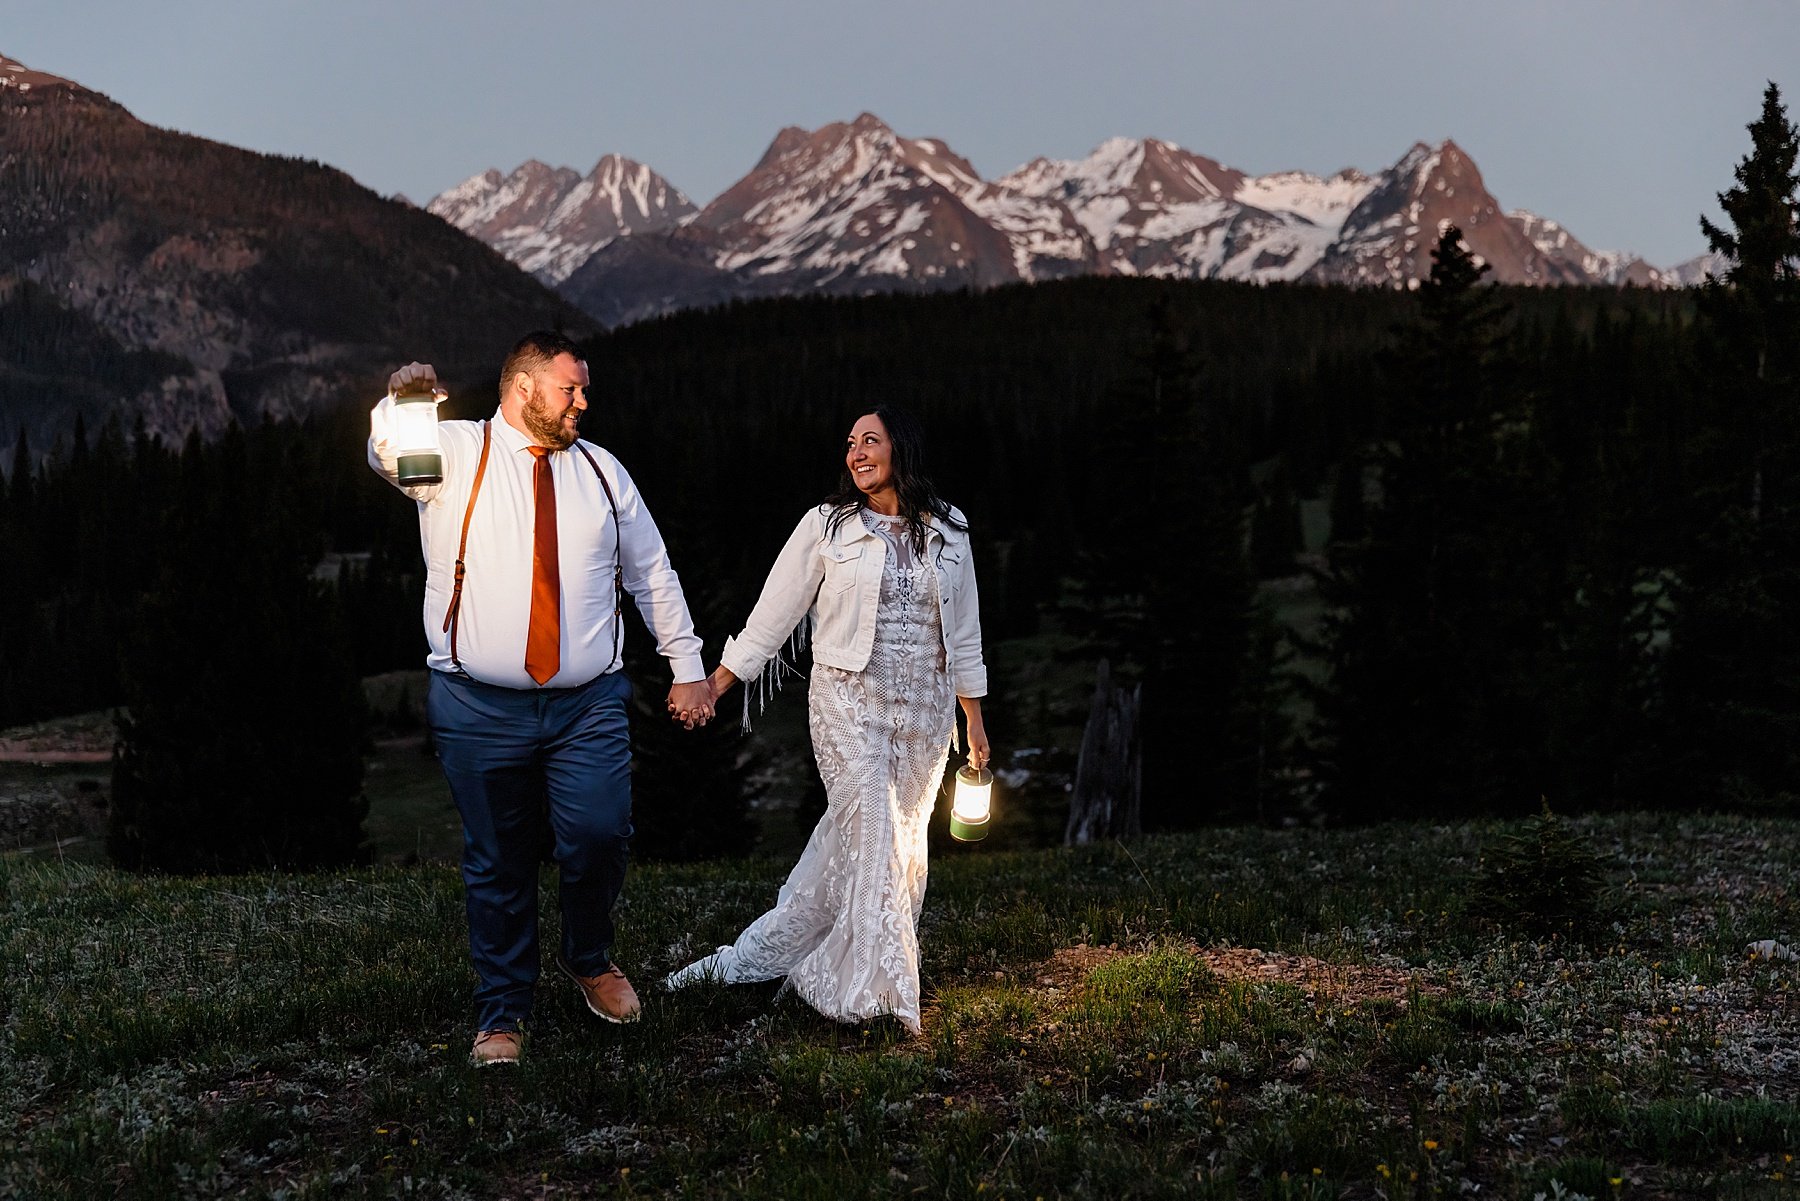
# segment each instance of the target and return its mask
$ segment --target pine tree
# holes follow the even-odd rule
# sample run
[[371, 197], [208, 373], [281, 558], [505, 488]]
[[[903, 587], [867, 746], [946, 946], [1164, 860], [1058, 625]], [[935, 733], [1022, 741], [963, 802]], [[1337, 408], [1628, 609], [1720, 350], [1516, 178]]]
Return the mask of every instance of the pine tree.
[[1300, 506], [1285, 463], [1280, 461], [1257, 498], [1250, 529], [1250, 555], [1259, 579], [1272, 579], [1295, 575], [1299, 570], [1297, 558], [1304, 548], [1304, 536]]
[[1229, 421], [1218, 398], [1208, 393], [1193, 331], [1179, 323], [1168, 305], [1158, 305], [1151, 314], [1151, 341], [1143, 373], [1112, 388], [1107, 399], [1105, 433], [1095, 445], [1082, 447], [1086, 522], [1080, 600], [1064, 615], [1084, 639], [1083, 656], [1114, 662], [1122, 678], [1142, 680], [1143, 820], [1146, 829], [1180, 829], [1253, 815], [1261, 806], [1274, 759], [1265, 746], [1262, 680], [1268, 671], [1253, 634], [1257, 616], [1254, 582], [1246, 553], [1244, 513], [1251, 496], [1242, 433]]
[[1388, 366], [1394, 383], [1391, 427], [1374, 451], [1380, 494], [1367, 515], [1367, 536], [1358, 542], [1335, 541], [1320, 587], [1328, 609], [1323, 639], [1330, 675], [1318, 698], [1320, 726], [1314, 738], [1326, 809], [1338, 820], [1354, 822], [1472, 808], [1488, 811], [1522, 803], [1520, 779], [1539, 769], [1531, 760], [1541, 740], [1533, 688], [1543, 653], [1544, 604], [1555, 588], [1536, 561], [1544, 501], [1517, 431], [1522, 423], [1503, 379], [1505, 306], [1493, 290], [1480, 284], [1486, 272], [1451, 226], [1437, 242], [1430, 276], [1417, 291], [1417, 319], [1400, 330]]
[[360, 793], [367, 725], [363, 695], [333, 598], [309, 576], [317, 547], [270, 435], [251, 443], [234, 426], [215, 448], [192, 436], [185, 447], [161, 545], [165, 561], [133, 613], [126, 658], [127, 707], [119, 722], [107, 847], [115, 862], [127, 868], [179, 872], [233, 872], [273, 867], [307, 869], [345, 865], [363, 859], [361, 824], [368, 805]]
[[1766, 89], [1759, 118], [1748, 127], [1753, 147], [1735, 169], [1736, 185], [1718, 196], [1727, 224], [1700, 221], [1714, 251], [1727, 256], [1732, 266], [1704, 290], [1700, 310], [1705, 341], [1707, 421], [1693, 448], [1697, 537], [1680, 571], [1667, 676], [1671, 736], [1683, 750], [1665, 780], [1678, 794], [1664, 799], [1689, 804], [1762, 799], [1800, 793], [1800, 174], [1800, 139], [1773, 82]]
[[1361, 454], [1352, 454], [1340, 463], [1334, 477], [1329, 506], [1329, 543], [1334, 544], [1352, 544], [1362, 541], [1367, 535], [1366, 471]]
[[21, 426], [15, 445], [11, 470], [8, 479], [8, 506], [15, 519], [23, 524], [30, 521], [35, 470], [27, 429]]

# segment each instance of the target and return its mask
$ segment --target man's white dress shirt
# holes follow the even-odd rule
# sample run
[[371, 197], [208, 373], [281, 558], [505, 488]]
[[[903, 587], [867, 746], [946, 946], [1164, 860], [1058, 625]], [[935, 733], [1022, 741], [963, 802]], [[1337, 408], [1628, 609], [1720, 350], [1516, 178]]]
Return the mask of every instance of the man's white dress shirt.
[[[661, 535], [627, 472], [606, 449], [584, 443], [605, 476], [619, 507], [616, 537], [607, 494], [586, 458], [574, 447], [548, 455], [555, 482], [560, 580], [560, 668], [544, 687], [575, 687], [622, 666], [615, 653], [614, 565], [622, 561], [624, 587], [637, 605], [679, 684], [704, 679], [702, 648]], [[490, 420], [492, 445], [468, 530], [456, 649], [462, 670], [483, 683], [535, 691], [524, 664], [530, 616], [535, 512], [531, 441], [496, 412]], [[443, 483], [399, 489], [418, 503], [423, 554], [427, 567], [423, 622], [430, 647], [427, 666], [440, 671], [456, 671], [444, 622], [454, 587], [456, 555], [483, 439], [480, 421], [448, 421], [439, 425], [444, 464]], [[397, 455], [392, 442], [392, 400], [386, 397], [371, 411], [370, 466], [398, 488]]]

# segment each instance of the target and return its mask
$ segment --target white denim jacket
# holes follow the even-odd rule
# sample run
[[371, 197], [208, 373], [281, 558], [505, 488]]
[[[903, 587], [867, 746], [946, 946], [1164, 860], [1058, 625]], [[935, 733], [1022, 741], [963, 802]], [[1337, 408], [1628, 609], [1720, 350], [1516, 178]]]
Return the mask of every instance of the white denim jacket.
[[[802, 518], [778, 556], [744, 630], [727, 641], [720, 662], [741, 680], [750, 681], [771, 660], [803, 618], [809, 617], [814, 661], [847, 671], [864, 671], [870, 659], [887, 544], [853, 513], [830, 536], [826, 533], [829, 506], [818, 506]], [[953, 690], [960, 697], [980, 698], [988, 691], [981, 642], [977, 590], [968, 533], [927, 519], [927, 557], [937, 568], [942, 637]], [[953, 507], [951, 513], [961, 523], [964, 515]]]

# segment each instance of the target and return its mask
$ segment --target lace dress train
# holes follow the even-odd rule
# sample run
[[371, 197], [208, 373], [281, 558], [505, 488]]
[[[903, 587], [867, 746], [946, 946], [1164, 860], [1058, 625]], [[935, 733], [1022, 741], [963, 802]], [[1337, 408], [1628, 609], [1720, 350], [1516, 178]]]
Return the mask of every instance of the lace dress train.
[[809, 726], [829, 805], [770, 910], [750, 924], [735, 942], [667, 977], [670, 988], [707, 977], [735, 983], [779, 978], [822, 1014], [845, 1022], [892, 1014], [916, 1033], [920, 1027], [918, 922], [927, 883], [927, 827], [954, 730], [954, 696], [945, 667], [933, 566], [915, 562], [903, 531], [870, 515], [871, 527], [888, 542], [873, 649], [865, 671], [850, 672], [815, 664], [809, 682]]

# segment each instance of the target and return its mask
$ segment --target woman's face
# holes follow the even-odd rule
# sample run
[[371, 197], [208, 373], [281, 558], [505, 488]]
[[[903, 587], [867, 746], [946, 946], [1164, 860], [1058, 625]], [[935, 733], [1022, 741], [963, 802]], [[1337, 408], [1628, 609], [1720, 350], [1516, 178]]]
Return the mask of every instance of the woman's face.
[[892, 449], [887, 430], [880, 418], [872, 413], [859, 418], [848, 438], [846, 450], [846, 465], [857, 488], [867, 496], [893, 486], [892, 467]]

